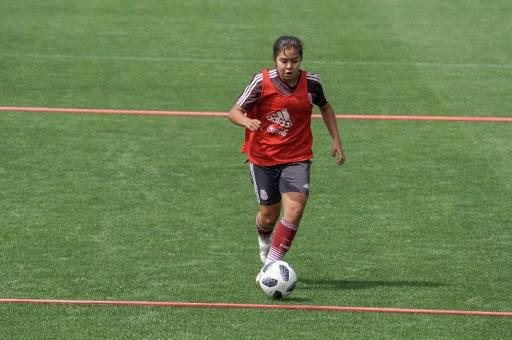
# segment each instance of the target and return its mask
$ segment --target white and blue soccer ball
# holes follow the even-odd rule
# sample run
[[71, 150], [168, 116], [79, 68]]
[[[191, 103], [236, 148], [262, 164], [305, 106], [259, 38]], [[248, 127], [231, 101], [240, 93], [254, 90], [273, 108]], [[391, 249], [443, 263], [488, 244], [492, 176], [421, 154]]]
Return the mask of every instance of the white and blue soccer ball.
[[281, 261], [275, 261], [264, 266], [261, 271], [258, 277], [259, 285], [265, 294], [275, 299], [280, 299], [290, 294], [295, 288], [297, 281], [297, 276], [294, 270], [287, 262]]

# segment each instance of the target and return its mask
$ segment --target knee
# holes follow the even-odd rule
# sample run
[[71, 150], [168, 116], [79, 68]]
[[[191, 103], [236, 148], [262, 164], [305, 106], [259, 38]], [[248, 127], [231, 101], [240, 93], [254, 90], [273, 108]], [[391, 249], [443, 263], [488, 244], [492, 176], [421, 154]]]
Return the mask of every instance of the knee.
[[258, 219], [261, 225], [265, 227], [273, 227], [276, 223], [280, 215], [280, 211], [260, 211], [259, 219]]
[[283, 215], [284, 220], [292, 224], [297, 226], [299, 225], [303, 215], [304, 209], [291, 209], [286, 211], [285, 211]]

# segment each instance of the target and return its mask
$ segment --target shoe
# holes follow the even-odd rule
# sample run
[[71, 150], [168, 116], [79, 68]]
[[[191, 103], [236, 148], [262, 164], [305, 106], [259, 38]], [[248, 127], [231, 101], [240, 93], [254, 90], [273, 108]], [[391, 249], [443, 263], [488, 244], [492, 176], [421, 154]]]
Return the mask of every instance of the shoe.
[[267, 256], [270, 248], [270, 244], [267, 246], [261, 247], [260, 245], [259, 252], [261, 261], [264, 263], [266, 262]]
[[259, 286], [262, 273], [262, 271], [260, 271], [257, 276], [256, 279], [256, 284]]
[[258, 238], [259, 246], [259, 252], [261, 261], [264, 263], [266, 262], [267, 256], [272, 242], [272, 238], [271, 237], [265, 238], [263, 238], [259, 236]]

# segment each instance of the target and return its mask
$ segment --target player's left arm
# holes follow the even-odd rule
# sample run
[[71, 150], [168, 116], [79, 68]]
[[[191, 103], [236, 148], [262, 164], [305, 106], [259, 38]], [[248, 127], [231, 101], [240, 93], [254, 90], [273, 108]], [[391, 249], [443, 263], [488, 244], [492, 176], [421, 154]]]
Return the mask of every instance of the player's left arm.
[[328, 131], [333, 139], [332, 150], [332, 156], [334, 157], [338, 154], [337, 164], [342, 165], [345, 161], [345, 155], [342, 147], [338, 129], [337, 124], [335, 113], [332, 107], [328, 101], [324, 106], [320, 107], [321, 114]]

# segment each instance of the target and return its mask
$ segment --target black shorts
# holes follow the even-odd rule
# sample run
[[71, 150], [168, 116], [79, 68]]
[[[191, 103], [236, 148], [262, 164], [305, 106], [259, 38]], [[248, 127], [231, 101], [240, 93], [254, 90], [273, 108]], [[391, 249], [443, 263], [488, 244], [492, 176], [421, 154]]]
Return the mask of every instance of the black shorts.
[[281, 201], [281, 194], [288, 192], [300, 192], [309, 196], [310, 180], [310, 169], [311, 161], [298, 162], [269, 166], [261, 166], [250, 163], [251, 181], [253, 183], [255, 192], [260, 205], [273, 205]]

